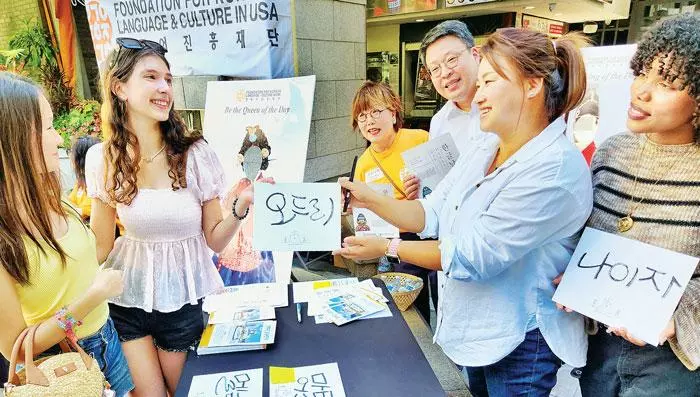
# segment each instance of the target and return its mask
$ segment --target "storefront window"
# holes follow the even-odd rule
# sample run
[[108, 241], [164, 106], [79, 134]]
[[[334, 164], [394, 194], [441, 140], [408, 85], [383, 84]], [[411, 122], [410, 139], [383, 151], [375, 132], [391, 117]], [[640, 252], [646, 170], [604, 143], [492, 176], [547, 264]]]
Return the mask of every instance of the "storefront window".
[[367, 0], [367, 18], [377, 17], [395, 14], [402, 14], [422, 11], [435, 10], [437, 7], [437, 0]]

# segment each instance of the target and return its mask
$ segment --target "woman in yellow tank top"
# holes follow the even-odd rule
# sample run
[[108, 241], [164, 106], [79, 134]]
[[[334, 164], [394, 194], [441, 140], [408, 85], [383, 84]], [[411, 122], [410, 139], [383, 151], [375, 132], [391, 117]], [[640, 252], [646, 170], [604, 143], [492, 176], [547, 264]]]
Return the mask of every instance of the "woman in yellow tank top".
[[121, 272], [113, 270], [99, 270], [94, 235], [82, 222], [78, 214], [61, 200], [61, 191], [57, 176], [59, 169], [58, 146], [62, 140], [53, 127], [53, 116], [49, 103], [38, 87], [27, 80], [7, 72], [0, 72], [0, 225], [0, 300], [4, 305], [0, 315], [0, 351], [4, 357], [9, 358], [16, 338], [27, 326], [39, 324], [34, 341], [34, 353], [38, 355], [52, 348], [65, 337], [75, 339], [86, 352], [94, 356], [108, 381], [118, 396], [128, 395], [133, 386], [126, 362], [109, 316], [106, 299], [121, 293], [123, 284]]

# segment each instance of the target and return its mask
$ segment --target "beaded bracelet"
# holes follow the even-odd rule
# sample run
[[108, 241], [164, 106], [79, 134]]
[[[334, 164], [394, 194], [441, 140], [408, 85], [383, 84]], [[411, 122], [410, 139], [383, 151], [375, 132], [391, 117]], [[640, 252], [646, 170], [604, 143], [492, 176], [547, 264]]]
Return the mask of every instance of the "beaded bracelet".
[[239, 197], [237, 197], [234, 201], [232, 208], [232, 213], [235, 218], [239, 220], [242, 220], [246, 218], [249, 212], [250, 208], [251, 207], [246, 208], [246, 209], [245, 213], [241, 216], [239, 216], [236, 212], [236, 206], [239, 199]]
[[72, 314], [71, 314], [64, 305], [55, 315], [56, 319], [60, 328], [65, 331], [67, 337], [73, 342], [77, 342], [77, 337], [74, 331], [75, 327], [82, 325], [81, 321], [75, 319]]

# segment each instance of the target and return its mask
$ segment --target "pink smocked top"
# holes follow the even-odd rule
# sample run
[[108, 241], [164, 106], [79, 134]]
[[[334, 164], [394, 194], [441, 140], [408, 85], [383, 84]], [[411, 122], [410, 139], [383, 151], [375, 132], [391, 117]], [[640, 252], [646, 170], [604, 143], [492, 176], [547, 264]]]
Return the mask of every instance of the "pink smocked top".
[[[123, 294], [109, 301], [120, 306], [139, 308], [148, 311], [172, 312], [187, 304], [196, 304], [199, 299], [224, 287], [212, 259], [212, 252], [207, 246], [202, 228], [202, 206], [206, 201], [219, 198], [225, 183], [223, 169], [215, 153], [202, 139], [190, 147], [187, 158], [186, 173], [187, 188], [177, 190], [167, 189], [140, 189], [130, 205], [116, 204], [117, 215], [125, 228], [125, 235], [117, 238], [104, 266], [124, 271], [125, 286]], [[105, 191], [103, 144], [98, 144], [89, 149], [86, 160], [86, 179], [88, 195], [109, 204], [111, 201]]]

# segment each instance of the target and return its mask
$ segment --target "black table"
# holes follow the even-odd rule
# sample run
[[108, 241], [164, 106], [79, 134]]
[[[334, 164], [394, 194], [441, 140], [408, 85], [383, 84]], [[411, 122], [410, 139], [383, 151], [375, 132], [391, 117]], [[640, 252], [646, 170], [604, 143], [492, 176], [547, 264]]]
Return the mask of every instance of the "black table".
[[[277, 325], [275, 343], [265, 350], [197, 356], [195, 352], [189, 353], [175, 396], [186, 397], [193, 376], [257, 368], [263, 368], [263, 396], [269, 396], [269, 366], [297, 367], [337, 362], [347, 397], [368, 397], [372, 396], [391, 397], [421, 397], [446, 396], [444, 392], [409, 328], [393, 301], [389, 303], [393, 317], [355, 321], [339, 327], [333, 324], [316, 324], [313, 318], [306, 316], [306, 304], [303, 304], [303, 324], [297, 323], [296, 312], [290, 285], [289, 290], [289, 306], [276, 309]], [[375, 284], [381, 287], [386, 297], [390, 296], [384, 284], [378, 280], [374, 280]]]

